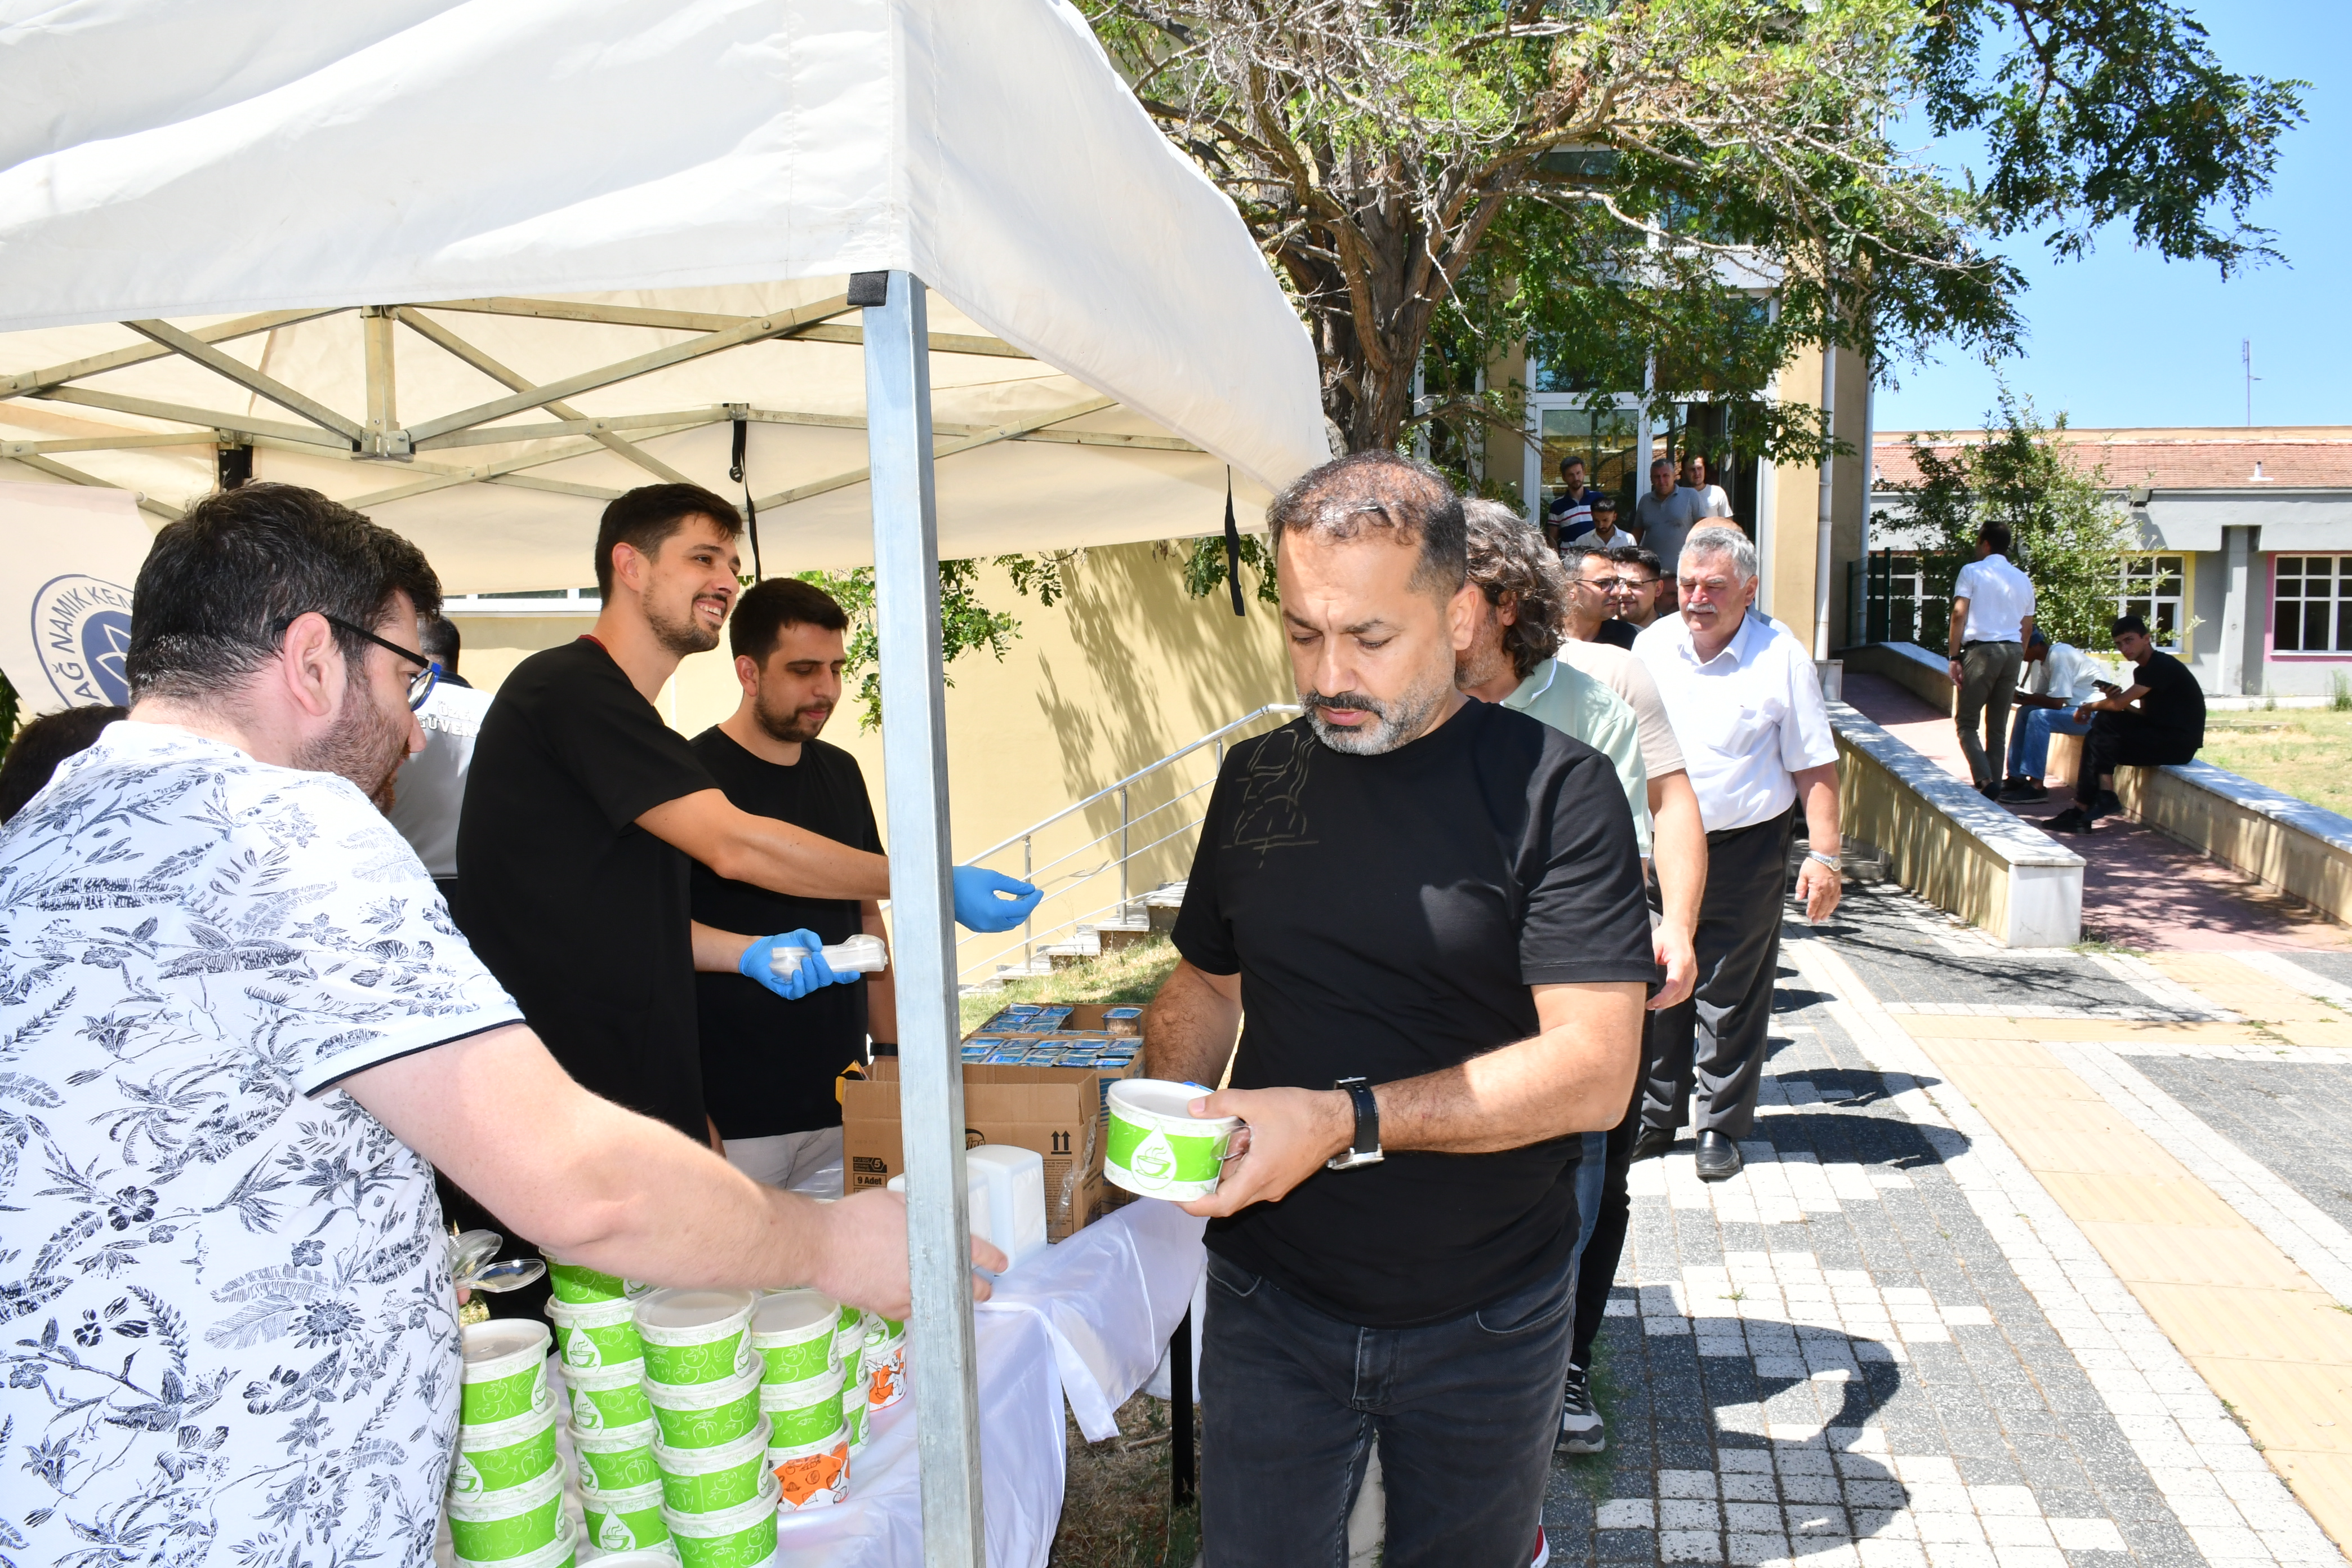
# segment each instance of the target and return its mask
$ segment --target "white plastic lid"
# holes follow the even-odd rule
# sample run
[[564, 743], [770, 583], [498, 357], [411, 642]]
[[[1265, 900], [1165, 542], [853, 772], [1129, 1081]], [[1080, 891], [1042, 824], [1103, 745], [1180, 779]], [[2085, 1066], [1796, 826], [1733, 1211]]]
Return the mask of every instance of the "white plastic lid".
[[640, 1300], [634, 1309], [636, 1321], [641, 1326], [676, 1330], [687, 1330], [716, 1324], [744, 1311], [752, 1302], [749, 1292], [709, 1289], [669, 1289]]

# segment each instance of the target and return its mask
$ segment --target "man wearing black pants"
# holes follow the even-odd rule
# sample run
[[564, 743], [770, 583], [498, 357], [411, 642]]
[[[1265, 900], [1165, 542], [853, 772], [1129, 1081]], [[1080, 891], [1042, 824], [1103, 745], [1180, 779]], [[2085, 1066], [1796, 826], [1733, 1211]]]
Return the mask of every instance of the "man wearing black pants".
[[2076, 721], [2089, 720], [2093, 728], [2085, 738], [2074, 784], [2076, 805], [2050, 818], [2043, 826], [2053, 832], [2088, 833], [2098, 817], [2122, 810], [2113, 784], [2117, 766], [2161, 766], [2189, 763], [2201, 746], [2205, 716], [2204, 696], [2194, 677], [2179, 660], [2157, 649], [2143, 619], [2136, 615], [2118, 617], [2111, 626], [2116, 647], [2136, 667], [2132, 685], [2126, 690], [2100, 682], [2104, 696], [2075, 710]]
[[1651, 1039], [1638, 1158], [1667, 1151], [1696, 1088], [1696, 1173], [1704, 1180], [1727, 1180], [1741, 1168], [1736, 1141], [1750, 1131], [1760, 1082], [1787, 879], [1786, 860], [1798, 805], [1805, 809], [1810, 849], [1796, 883], [1811, 921], [1825, 919], [1838, 902], [1838, 786], [1835, 745], [1811, 658], [1785, 628], [1748, 610], [1758, 587], [1755, 547], [1736, 526], [1715, 523], [1693, 530], [1678, 560], [1681, 614], [1662, 617], [1643, 634], [1634, 650], [1652, 674], [1676, 731], [1707, 831], [1707, 871], [1696, 934], [1699, 980], [1692, 1000], [1659, 1015]]

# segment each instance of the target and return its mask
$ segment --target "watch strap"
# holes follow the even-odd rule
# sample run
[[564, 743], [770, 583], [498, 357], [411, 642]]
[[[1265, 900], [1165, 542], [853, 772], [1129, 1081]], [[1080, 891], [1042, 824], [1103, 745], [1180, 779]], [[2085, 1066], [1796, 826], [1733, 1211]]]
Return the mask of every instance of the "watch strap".
[[1360, 1076], [1336, 1080], [1334, 1088], [1349, 1093], [1356, 1121], [1350, 1149], [1327, 1162], [1328, 1169], [1343, 1170], [1381, 1162], [1384, 1157], [1381, 1147], [1377, 1099], [1368, 1080]]

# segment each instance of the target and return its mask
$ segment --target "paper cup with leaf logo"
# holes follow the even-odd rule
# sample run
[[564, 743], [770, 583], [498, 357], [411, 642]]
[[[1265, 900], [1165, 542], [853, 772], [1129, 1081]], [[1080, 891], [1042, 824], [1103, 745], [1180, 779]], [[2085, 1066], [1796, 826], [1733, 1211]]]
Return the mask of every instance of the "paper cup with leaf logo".
[[580, 1460], [580, 1479], [583, 1492], [620, 1492], [656, 1484], [659, 1479], [652, 1448], [660, 1436], [657, 1424], [649, 1420], [634, 1426], [608, 1427], [593, 1431], [573, 1427], [572, 1441]]
[[763, 1381], [771, 1385], [801, 1384], [838, 1370], [837, 1331], [839, 1321], [839, 1305], [813, 1289], [797, 1289], [769, 1294], [756, 1303], [751, 1325], [751, 1343], [764, 1363]]
[[782, 1384], [764, 1381], [761, 1387], [761, 1405], [763, 1410], [792, 1410], [828, 1402], [838, 1403], [845, 1383], [845, 1369], [836, 1365], [830, 1371], [801, 1382]]
[[640, 1362], [644, 1348], [634, 1321], [634, 1304], [625, 1300], [612, 1300], [579, 1305], [552, 1300], [548, 1307], [563, 1365], [568, 1369], [614, 1367]]
[[547, 1384], [548, 1329], [543, 1325], [520, 1319], [495, 1319], [466, 1327], [462, 1332], [461, 1424], [469, 1425], [495, 1423], [552, 1410], [555, 1397]]
[[733, 1380], [761, 1364], [749, 1340], [755, 1299], [747, 1291], [665, 1289], [641, 1300], [635, 1306], [635, 1326], [645, 1346], [646, 1377], [648, 1384], [679, 1385], [713, 1384]]
[[842, 1431], [845, 1400], [838, 1387], [812, 1401], [787, 1403], [777, 1398], [777, 1390], [762, 1387], [761, 1394], [762, 1411], [772, 1429], [772, 1447], [796, 1447], [838, 1436]]
[[527, 1483], [468, 1497], [450, 1496], [446, 1506], [456, 1554], [473, 1563], [500, 1562], [535, 1552], [557, 1542], [562, 1514], [562, 1469], [558, 1465]]
[[503, 1422], [460, 1425], [458, 1452], [453, 1463], [448, 1489], [451, 1497], [472, 1497], [523, 1485], [556, 1467], [556, 1413], [552, 1407], [541, 1413], [528, 1414]]
[[1129, 1079], [1112, 1082], [1108, 1090], [1108, 1126], [1103, 1173], [1110, 1183], [1136, 1194], [1182, 1202], [1205, 1197], [1215, 1192], [1233, 1133], [1242, 1124], [1238, 1117], [1194, 1118], [1188, 1105], [1206, 1092], [1193, 1086], [1157, 1079]]
[[851, 1457], [845, 1432], [823, 1441], [788, 1447], [772, 1447], [766, 1451], [766, 1463], [779, 1483], [781, 1510], [793, 1511], [824, 1507], [845, 1500], [848, 1495]]
[[552, 1297], [557, 1301], [571, 1304], [586, 1304], [637, 1297], [649, 1292], [654, 1287], [577, 1264], [562, 1262], [542, 1247], [540, 1254], [549, 1264], [548, 1273]]
[[[555, 1539], [539, 1549], [515, 1557], [493, 1560], [496, 1568], [574, 1568], [580, 1543], [579, 1533], [568, 1514], [559, 1514]], [[459, 1554], [453, 1556], [457, 1568], [482, 1568], [481, 1562]]]
[[866, 1384], [862, 1381], [845, 1385], [842, 1396], [843, 1428], [852, 1457], [862, 1453], [867, 1439], [866, 1430], [869, 1409]]
[[590, 1432], [640, 1424], [652, 1420], [652, 1408], [644, 1393], [641, 1361], [612, 1366], [564, 1367], [562, 1373], [572, 1424], [576, 1431]]
[[677, 1385], [648, 1382], [646, 1386], [663, 1443], [672, 1448], [704, 1448], [736, 1440], [751, 1431], [759, 1422], [760, 1368], [756, 1361], [743, 1375], [720, 1382]]
[[776, 1495], [776, 1481], [766, 1467], [765, 1457], [770, 1439], [770, 1427], [764, 1417], [743, 1437], [710, 1447], [678, 1449], [656, 1446], [656, 1456], [664, 1494], [664, 1506], [676, 1512], [703, 1514], [719, 1512]]
[[[604, 1554], [659, 1547], [669, 1541], [669, 1531], [661, 1516], [663, 1490], [657, 1482], [613, 1492], [583, 1491], [584, 1539]], [[676, 1563], [670, 1551], [657, 1551], [648, 1554], [667, 1563]], [[608, 1563], [619, 1560], [606, 1555], [597, 1561]]]
[[776, 1500], [772, 1496], [718, 1513], [688, 1513], [665, 1509], [665, 1516], [684, 1568], [761, 1568], [777, 1551]]

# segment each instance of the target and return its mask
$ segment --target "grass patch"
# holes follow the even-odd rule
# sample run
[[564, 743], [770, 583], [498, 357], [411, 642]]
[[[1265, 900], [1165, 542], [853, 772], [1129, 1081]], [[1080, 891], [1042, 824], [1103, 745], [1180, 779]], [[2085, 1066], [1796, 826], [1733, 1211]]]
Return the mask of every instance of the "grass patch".
[[[1554, 1468], [1596, 1506], [1611, 1496], [1612, 1470], [1618, 1455], [1606, 1447], [1601, 1452], [1585, 1455], [1555, 1454]], [[1614, 1430], [1617, 1407], [1628, 1391], [1615, 1366], [1610, 1335], [1597, 1335], [1591, 1351], [1592, 1363], [1588, 1369], [1589, 1385], [1597, 1409], [1611, 1430]]]
[[2325, 808], [2352, 816], [2352, 710], [2311, 709], [2209, 713], [2200, 759]]
[[[1065, 1500], [1060, 1523], [1050, 1551], [1047, 1568], [1189, 1568], [1200, 1552], [1198, 1500], [1171, 1513], [1171, 1446], [1168, 1437], [1168, 1405], [1139, 1393], [1117, 1412], [1120, 1436], [1089, 1445], [1072, 1422], [1066, 1429], [1068, 1456]], [[1197, 1462], [1199, 1421], [1195, 1411], [1194, 1438]]]
[[998, 990], [961, 997], [961, 1029], [966, 1035], [982, 1025], [1000, 1009], [1012, 1003], [1069, 1005], [1138, 1005], [1149, 1003], [1178, 962], [1179, 954], [1166, 936], [1155, 936], [1043, 976], [1009, 981]]

